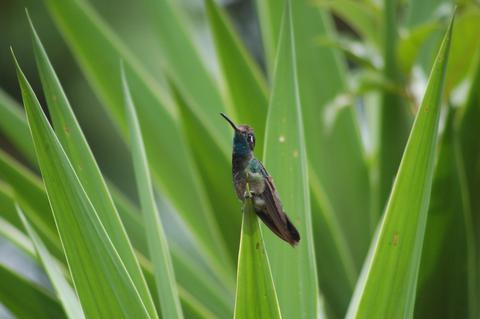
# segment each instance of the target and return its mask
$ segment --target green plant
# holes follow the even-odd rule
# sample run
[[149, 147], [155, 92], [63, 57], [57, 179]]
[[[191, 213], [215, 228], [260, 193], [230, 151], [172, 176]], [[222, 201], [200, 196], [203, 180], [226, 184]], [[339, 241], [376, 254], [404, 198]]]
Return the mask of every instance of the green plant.
[[[132, 154], [139, 208], [102, 174], [46, 52], [30, 20], [33, 49], [51, 124], [14, 56], [25, 114], [8, 95], [0, 91], [0, 129], [31, 167], [0, 149], [0, 235], [28, 255], [33, 263], [44, 269], [53, 287], [41, 287], [7, 266], [0, 266], [0, 302], [18, 318], [314, 318], [322, 315], [328, 318], [478, 318], [480, 286], [478, 245], [480, 241], [480, 203], [475, 194], [479, 188], [480, 134], [480, 36], [471, 32], [480, 27], [480, 8], [466, 1], [455, 11], [447, 0], [448, 15], [436, 10], [434, 1], [326, 1], [256, 1], [265, 55], [266, 73], [262, 72], [245, 47], [226, 14], [213, 0], [204, 0], [206, 15], [214, 43], [220, 77], [215, 79], [196, 47], [192, 33], [178, 3], [170, 0], [145, 0], [161, 45], [164, 82], [157, 79], [123, 41], [84, 0], [44, 0], [47, 7], [79, 65]], [[273, 176], [286, 210], [303, 237], [298, 247], [291, 248], [260, 225], [248, 200], [242, 205], [236, 201], [230, 177], [231, 130], [218, 115], [224, 111], [238, 122], [252, 124], [258, 140], [256, 153]], [[332, 16], [350, 26], [354, 33], [334, 30]], [[421, 98], [414, 94], [414, 86], [424, 88]], [[417, 74], [430, 74], [423, 83]]]

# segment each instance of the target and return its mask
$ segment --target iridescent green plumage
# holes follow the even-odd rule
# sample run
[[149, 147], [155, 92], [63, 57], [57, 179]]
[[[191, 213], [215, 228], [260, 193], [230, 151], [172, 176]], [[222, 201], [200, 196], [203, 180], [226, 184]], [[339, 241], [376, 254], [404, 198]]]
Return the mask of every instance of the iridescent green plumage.
[[256, 213], [269, 228], [279, 237], [292, 245], [299, 244], [300, 236], [294, 225], [293, 225], [284, 211], [280, 200], [272, 179], [260, 161], [254, 157], [253, 152], [255, 145], [255, 136], [252, 128], [247, 125], [235, 125], [224, 113], [220, 114], [227, 120], [234, 129], [232, 160], [232, 174], [234, 186], [237, 196], [240, 200], [244, 201], [246, 197], [252, 197]]

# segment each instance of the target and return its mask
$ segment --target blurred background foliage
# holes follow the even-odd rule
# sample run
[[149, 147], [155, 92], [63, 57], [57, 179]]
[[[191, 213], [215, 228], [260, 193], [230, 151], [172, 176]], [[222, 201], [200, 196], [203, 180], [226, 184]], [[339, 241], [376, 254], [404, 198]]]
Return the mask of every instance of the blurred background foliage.
[[[480, 242], [480, 152], [480, 4], [473, 0], [378, 1], [374, 0], [311, 0], [295, 9], [294, 20], [301, 100], [310, 107], [302, 109], [311, 196], [312, 224], [322, 312], [330, 318], [340, 318], [345, 315], [368, 251], [390, 194], [395, 176], [449, 18], [457, 4], [457, 14], [445, 79], [439, 139], [416, 297], [415, 318], [479, 318], [480, 284], [478, 246]], [[160, 1], [116, 1], [100, 0], [87, 2], [148, 74], [165, 92], [167, 104], [175, 104], [182, 119], [181, 126], [197, 166], [199, 179], [212, 188], [205, 191], [215, 218], [222, 227], [218, 236], [224, 236], [225, 274], [216, 273], [195, 244], [195, 238], [175, 212], [180, 205], [172, 197], [183, 195], [158, 192], [159, 211], [171, 246], [182, 247], [172, 259], [194, 261], [190, 266], [205, 269], [209, 284], [190, 285], [185, 290], [198, 298], [203, 295], [202, 306], [218, 317], [233, 312], [234, 279], [232, 275], [239, 245], [241, 214], [225, 213], [225, 208], [238, 208], [229, 179], [229, 171], [216, 172], [217, 167], [225, 168], [225, 154], [228, 129], [221, 120], [196, 113], [199, 105], [209, 105], [207, 115], [216, 114], [216, 102], [255, 126], [259, 145], [256, 155], [262, 157], [264, 129], [275, 132], [275, 125], [265, 123], [274, 80], [274, 66], [283, 2], [236, 0], [216, 2], [224, 10], [252, 60], [233, 55], [229, 42], [215, 43], [215, 37], [223, 38], [222, 19], [216, 20], [211, 1], [191, 0], [169, 1], [182, 15], [182, 20], [167, 19]], [[55, 1], [5, 0], [0, 3], [0, 103], [20, 105], [22, 100], [10, 51], [11, 46], [47, 114], [41, 83], [36, 71], [25, 8], [30, 14], [103, 175], [121, 196], [114, 196], [119, 210], [134, 211], [139, 202], [130, 152], [123, 136], [126, 122], [105, 105], [116, 97], [102, 96], [88, 68], [78, 63], [83, 57], [65, 43], [76, 37], [57, 26], [45, 3], [55, 8]], [[0, 237], [0, 262], [43, 286], [52, 289], [43, 271], [9, 241]], [[193, 40], [205, 69], [195, 69], [195, 63], [182, 61], [174, 44], [176, 23], [187, 25], [186, 32]], [[37, 173], [33, 150], [18, 144], [0, 126], [0, 148], [16, 160]], [[204, 72], [211, 75], [204, 88], [211, 82], [218, 92], [204, 97], [201, 91], [184, 94], [191, 89], [188, 76], [202, 78]], [[239, 80], [230, 76], [254, 61], [253, 71]], [[275, 277], [280, 257], [270, 255], [275, 283], [283, 280]], [[11, 181], [0, 172], [0, 187], [9, 190]], [[281, 172], [276, 163], [265, 154], [277, 176]], [[210, 285], [212, 298], [200, 290], [203, 285]], [[267, 246], [275, 240], [266, 235]], [[211, 305], [220, 298], [224, 304]], [[285, 292], [278, 291], [280, 302]], [[235, 89], [235, 80], [243, 87]], [[206, 146], [211, 139], [218, 143]], [[177, 277], [184, 271], [176, 269]], [[267, 145], [267, 152], [275, 147]], [[7, 316], [7, 309], [0, 316]]]

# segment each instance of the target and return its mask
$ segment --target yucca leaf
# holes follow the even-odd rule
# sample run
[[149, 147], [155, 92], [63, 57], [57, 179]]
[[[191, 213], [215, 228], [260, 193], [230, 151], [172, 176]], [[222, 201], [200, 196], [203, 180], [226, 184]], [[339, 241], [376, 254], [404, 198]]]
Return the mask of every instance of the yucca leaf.
[[372, 244], [372, 256], [367, 261], [365, 268], [365, 277], [357, 283], [356, 297], [351, 302], [348, 314], [348, 318], [409, 318], [413, 316], [416, 287], [425, 231], [435, 157], [435, 150], [443, 86], [453, 23], [453, 18], [443, 41], [432, 69], [425, 94], [410, 135], [380, 228], [378, 238]]
[[[55, 21], [65, 37], [79, 63], [94, 89], [122, 130], [125, 140], [128, 135], [124, 113], [124, 108], [118, 60], [124, 61], [125, 70], [128, 77], [133, 100], [136, 106], [148, 157], [154, 180], [182, 217], [195, 237], [201, 251], [205, 255], [215, 272], [226, 282], [232, 283], [232, 274], [233, 262], [229, 257], [215, 221], [190, 153], [178, 123], [178, 114], [162, 90], [141, 66], [125, 46], [85, 2], [81, 0], [46, 0], [47, 6]], [[187, 201], [184, 194], [188, 194]]]
[[[478, 49], [472, 67], [472, 77], [467, 100], [459, 112], [456, 122], [460, 147], [460, 156], [464, 167], [466, 183], [468, 188], [466, 198], [471, 211], [472, 227], [474, 231], [474, 241], [470, 250], [474, 253], [475, 257], [470, 276], [475, 278], [476, 283], [473, 293], [475, 301], [479, 300], [480, 294], [480, 273], [479, 269], [480, 261], [480, 254], [478, 250], [480, 246], [480, 199], [477, 193], [480, 188], [480, 175], [478, 171], [480, 160], [480, 144], [477, 137], [480, 135], [480, 127], [478, 124], [478, 118], [480, 118], [480, 49]], [[473, 309], [475, 317], [480, 316], [480, 307], [474, 302], [475, 309]]]
[[187, 101], [191, 110], [212, 136], [216, 137], [215, 142], [219, 142], [220, 147], [225, 148], [229, 146], [230, 139], [228, 137], [229, 127], [219, 126], [216, 119], [219, 112], [226, 111], [230, 112], [231, 108], [229, 104], [224, 102], [219, 88], [203, 62], [191, 36], [192, 33], [185, 19], [177, 1], [167, 0], [145, 0], [145, 6], [151, 18], [154, 29], [157, 33], [161, 51], [165, 60], [164, 65], [168, 75]]
[[160, 301], [162, 317], [167, 318], [183, 318], [183, 314], [180, 306], [173, 267], [168, 246], [155, 201], [151, 179], [139, 123], [130, 93], [127, 80], [124, 73], [122, 75], [123, 89], [125, 97], [126, 111], [130, 132], [130, 146], [132, 154], [138, 191], [140, 199], [146, 232], [150, 258], [153, 264], [153, 272], [155, 276], [158, 296]]
[[277, 42], [279, 38], [280, 29], [282, 17], [282, 13], [284, 8], [284, 1], [268, 0], [257, 0], [256, 5], [261, 34], [266, 66], [267, 68], [268, 80], [272, 81], [275, 63]]
[[[347, 76], [347, 68], [340, 52], [330, 47], [322, 46], [317, 42], [319, 38], [336, 38], [331, 18], [313, 2], [301, 0], [291, 2], [295, 37], [295, 45], [300, 97], [309, 165], [309, 179], [312, 192], [312, 211], [315, 235], [319, 240], [315, 246], [317, 258], [318, 275], [327, 305], [341, 318], [345, 313], [354, 283], [367, 249], [372, 228], [369, 216], [369, 179], [361, 142], [355, 111], [348, 105], [332, 112], [327, 108], [334, 98], [346, 90]], [[279, 16], [273, 11], [278, 9], [278, 1], [258, 1], [258, 7], [266, 11], [259, 14], [271, 24], [276, 25], [270, 20]], [[339, 277], [331, 275], [331, 269], [337, 269]], [[272, 30], [261, 30], [264, 35]], [[324, 258], [325, 253], [329, 258]]]
[[39, 259], [41, 260], [43, 267], [47, 274], [56, 292], [56, 294], [62, 304], [63, 308], [69, 319], [80, 319], [85, 318], [83, 311], [74, 290], [64, 276], [64, 272], [59, 264], [48, 251], [38, 235], [30, 224], [19, 206], [16, 206], [17, 211], [28, 234], [34, 245]]
[[301, 237], [299, 245], [293, 248], [264, 228], [265, 244], [271, 264], [273, 277], [282, 315], [286, 318], [314, 318], [319, 314], [320, 310], [313, 240], [308, 177], [308, 168], [306, 155], [302, 113], [297, 68], [294, 32], [294, 25], [292, 10], [293, 4], [288, 0], [284, 12], [273, 81], [272, 92], [266, 126], [264, 159], [266, 168], [274, 178], [278, 193], [283, 203], [283, 207], [298, 230]]
[[31, 138], [29, 134], [24, 113], [21, 111], [21, 107], [14, 99], [7, 95], [7, 93], [0, 89], [0, 129], [14, 146], [29, 160], [33, 163], [35, 162], [35, 155]]
[[67, 98], [32, 23], [29, 19], [35, 56], [46, 100], [57, 136], [75, 172], [99, 218], [104, 227], [106, 232], [132, 279], [151, 317], [155, 317], [156, 311], [152, 300], [131, 245], [107, 188], [99, 168], [77, 121]]
[[13, 199], [14, 193], [11, 187], [7, 184], [0, 180], [0, 217], [4, 218], [7, 221], [14, 226], [18, 228], [22, 227], [22, 224], [18, 217], [18, 214], [16, 214], [15, 203]]
[[[193, 310], [197, 310], [197, 315], [201, 314], [200, 308], [204, 308], [215, 315], [220, 318], [231, 317], [233, 310], [233, 293], [226, 289], [211, 272], [211, 271], [201, 260], [197, 259], [195, 254], [190, 253], [189, 247], [183, 247], [184, 243], [175, 243], [174, 240], [169, 238], [169, 245], [177, 281], [178, 288], [185, 316], [189, 317], [185, 305], [188, 303], [201, 306], [189, 310], [191, 314]], [[109, 187], [132, 243], [138, 251], [138, 255], [148, 283], [155, 287], [153, 272], [153, 268], [150, 261], [146, 260], [144, 256], [148, 256], [148, 251], [145, 228], [143, 222], [141, 212], [122, 194]]]
[[38, 161], [46, 187], [52, 209], [75, 287], [86, 316], [92, 318], [114, 317], [119, 318], [151, 318], [124, 264], [116, 251], [101, 222], [60, 143], [49, 124], [34, 93], [17, 63], [16, 67], [30, 129], [33, 138]]
[[[377, 160], [373, 174], [378, 175], [378, 186], [377, 191], [374, 195], [372, 206], [373, 214], [378, 218], [383, 213], [402, 155], [403, 150], [408, 137], [408, 133], [411, 123], [411, 118], [408, 105], [401, 94], [385, 90], [381, 94], [381, 100], [379, 120], [379, 142]], [[384, 28], [382, 42], [384, 66], [383, 69], [384, 77], [389, 81], [402, 88], [403, 82], [397, 63], [398, 32], [395, 0], [384, 0], [383, 21]]]
[[[225, 13], [222, 9], [218, 7], [214, 0], [205, 0], [207, 15], [214, 41], [217, 55], [221, 67], [220, 70], [225, 81], [227, 91], [239, 123], [247, 123], [255, 129], [257, 143], [256, 148], [263, 151], [265, 124], [268, 102], [268, 90], [263, 76], [255, 63], [238, 36]], [[232, 113], [230, 117], [234, 117]]]
[[282, 318], [280, 310], [267, 255], [266, 256], [265, 245], [260, 229], [258, 220], [251, 199], [244, 202], [243, 213], [243, 219], [238, 259], [237, 274], [237, 283], [235, 309], [234, 319], [265, 318]]
[[17, 227], [1, 217], [0, 218], [0, 239], [2, 237], [10, 242], [33, 259], [35, 258], [35, 252], [34, 247], [31, 241], [28, 236], [27, 236], [20, 230]]
[[382, 22], [380, 18], [381, 12], [380, 8], [377, 7], [374, 2], [366, 1], [342, 0], [317, 0], [314, 2], [323, 7], [328, 8], [334, 12], [353, 28], [356, 32], [360, 34], [364, 41], [369, 41], [373, 46], [380, 47], [380, 42], [378, 30], [381, 28]]
[[[42, 182], [37, 176], [9, 155], [0, 150], [0, 175], [11, 188], [12, 192], [11, 196], [21, 203], [24, 207], [25, 213], [31, 221], [51, 252], [59, 259], [64, 259], [61, 244], [57, 232], [53, 216], [50, 209], [49, 203], [44, 190]], [[2, 211], [2, 216], [7, 217], [8, 211]]]
[[[232, 183], [231, 168], [231, 161], [229, 157], [223, 149], [219, 148], [217, 144], [206, 139], [210, 136], [203, 125], [195, 116], [173, 83], [171, 83], [171, 90], [181, 114], [183, 129], [192, 149], [192, 153], [199, 166], [199, 171], [208, 190], [207, 194], [214, 209], [214, 213], [217, 221], [220, 226], [220, 231], [225, 240], [230, 252], [236, 255], [238, 251], [239, 244], [238, 239], [240, 233], [241, 221], [241, 214], [235, 211], [240, 208], [240, 202], [236, 199]], [[225, 121], [217, 114], [218, 125], [227, 125]], [[201, 140], [197, 137], [202, 136]]]
[[471, 249], [474, 243], [471, 215], [469, 204], [464, 194], [467, 190], [463, 168], [459, 154], [459, 145], [454, 126], [454, 109], [450, 108], [447, 117], [446, 125], [439, 143], [438, 159], [436, 164], [422, 254], [422, 258], [420, 266], [415, 311], [415, 318], [435, 317], [448, 318], [475, 318], [473, 309], [475, 305], [474, 285], [476, 279], [472, 275], [475, 251]]
[[0, 264], [0, 301], [17, 319], [25, 319], [36, 318], [41, 319], [62, 318], [66, 318], [65, 314], [61, 306], [52, 296], [52, 295], [43, 288], [28, 280], [6, 267]]
[[[3, 173], [9, 173], [13, 181], [17, 181], [22, 188], [14, 193], [5, 185], [0, 183], [0, 202], [4, 205], [0, 207], [0, 215], [6, 218], [11, 216], [11, 208], [16, 215], [13, 196], [19, 199], [18, 193], [33, 194], [26, 198], [34, 200], [29, 202], [21, 200], [25, 213], [30, 221], [35, 227], [37, 232], [42, 231], [41, 238], [51, 253], [64, 260], [63, 252], [53, 220], [50, 209], [42, 213], [36, 205], [37, 201], [41, 202], [45, 201], [48, 206], [48, 199], [42, 182], [38, 177], [12, 158], [8, 157], [6, 162], [2, 162], [2, 156], [0, 156], [0, 165], [5, 164]], [[199, 300], [190, 302], [195, 305], [202, 303], [199, 307], [190, 306], [190, 314], [195, 312], [205, 305], [221, 318], [231, 316], [233, 309], [233, 294], [217, 283], [218, 279], [209, 274], [210, 269], [193, 259], [193, 255], [182, 251], [181, 247], [175, 247], [173, 251], [174, 267], [180, 274], [179, 278], [181, 286], [180, 295], [182, 299], [182, 305], [187, 303], [186, 298]], [[144, 258], [147, 254], [145, 231], [141, 215], [117, 190], [113, 195], [121, 217], [127, 229], [128, 234], [134, 245], [144, 256], [138, 255], [147, 280], [151, 278], [153, 283], [153, 276], [149, 261]], [[44, 213], [52, 219], [52, 232], [45, 232], [46, 226]], [[23, 228], [17, 214], [16, 219], [17, 227]], [[35, 209], [25, 206], [32, 204]]]

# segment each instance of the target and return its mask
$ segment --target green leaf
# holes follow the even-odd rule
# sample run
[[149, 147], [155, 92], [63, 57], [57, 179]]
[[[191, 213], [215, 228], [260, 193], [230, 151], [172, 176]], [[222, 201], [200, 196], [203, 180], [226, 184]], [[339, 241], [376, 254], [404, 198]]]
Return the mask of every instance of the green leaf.
[[30, 224], [18, 205], [16, 208], [22, 222], [34, 245], [38, 256], [42, 263], [43, 267], [47, 274], [56, 292], [57, 296], [61, 302], [65, 312], [70, 319], [81, 319], [85, 317], [75, 292], [66, 279], [64, 275], [65, 273], [58, 262], [50, 254], [38, 235]]
[[[126, 141], [128, 134], [126, 122], [118, 61], [124, 61], [125, 70], [128, 77], [133, 100], [136, 106], [149, 162], [154, 180], [185, 221], [189, 229], [195, 237], [201, 251], [207, 258], [212, 267], [221, 279], [233, 286], [233, 261], [229, 257], [215, 221], [207, 197], [178, 122], [178, 114], [164, 92], [147, 73], [120, 40], [83, 0], [46, 0], [47, 6], [59, 28], [63, 33], [80, 65], [96, 92], [116, 121]], [[187, 193], [188, 200], [184, 200]]]
[[[201, 313], [200, 308], [206, 308], [220, 318], [232, 317], [233, 308], [233, 293], [225, 288], [218, 280], [208, 267], [200, 260], [196, 258], [198, 254], [192, 254], [190, 248], [186, 246], [183, 242], [177, 243], [172, 238], [168, 238], [179, 292], [186, 318], [189, 318], [187, 311], [197, 310], [197, 316]], [[111, 192], [132, 243], [138, 251], [138, 255], [148, 283], [152, 286], [155, 286], [152, 264], [144, 256], [148, 256], [148, 250], [145, 229], [140, 211], [122, 194], [109, 188]], [[189, 302], [201, 306], [189, 309], [185, 309], [185, 305]]]
[[415, 312], [415, 317], [420, 318], [432, 317], [451, 318], [475, 318], [474, 309], [476, 301], [474, 292], [475, 278], [475, 259], [473, 228], [470, 207], [465, 195], [467, 187], [459, 150], [459, 144], [454, 125], [454, 108], [449, 108], [446, 125], [439, 144], [439, 149], [433, 182], [427, 224], [422, 252], [422, 257], [419, 274]]
[[[479, 300], [480, 294], [480, 274], [479, 270], [480, 260], [480, 253], [478, 253], [478, 247], [480, 247], [480, 198], [476, 195], [480, 187], [480, 176], [478, 169], [480, 162], [480, 144], [477, 137], [480, 136], [480, 127], [478, 124], [478, 118], [480, 118], [480, 83], [480, 49], [478, 49], [472, 67], [472, 78], [467, 100], [459, 112], [456, 121], [457, 128], [460, 147], [460, 156], [464, 168], [467, 187], [466, 198], [470, 208], [475, 240], [471, 249], [474, 253], [476, 259], [473, 265], [473, 275], [476, 279], [476, 286], [473, 293], [475, 301]], [[476, 309], [474, 309], [475, 317], [480, 316], [480, 306], [474, 303]]]
[[435, 31], [439, 30], [440, 24], [436, 21], [430, 21], [415, 27], [408, 30], [403, 34], [401, 34], [398, 45], [396, 54], [398, 62], [399, 67], [404, 74], [408, 74], [411, 70], [414, 65], [416, 59], [420, 53], [423, 45], [428, 39]]
[[8, 183], [11, 188], [16, 201], [20, 202], [24, 207], [25, 213], [41, 236], [42, 240], [46, 243], [49, 250], [59, 259], [64, 259], [61, 244], [56, 229], [54, 220], [46, 194], [41, 180], [32, 172], [17, 161], [7, 154], [0, 150], [0, 176]]
[[[180, 112], [184, 131], [192, 149], [192, 153], [199, 167], [199, 171], [206, 186], [210, 200], [214, 209], [214, 213], [217, 221], [220, 226], [220, 231], [225, 239], [228, 248], [233, 255], [237, 254], [239, 245], [238, 238], [240, 233], [241, 221], [241, 217], [240, 213], [235, 213], [239, 206], [239, 202], [235, 196], [232, 184], [231, 165], [231, 161], [227, 154], [214, 143], [207, 139], [208, 133], [205, 128], [195, 116], [173, 83], [171, 83], [172, 96], [174, 97]], [[227, 125], [218, 114], [217, 117], [218, 125]]]
[[68, 100], [62, 88], [58, 78], [51, 64], [40, 40], [30, 19], [29, 19], [35, 56], [44, 92], [56, 134], [77, 176], [108, 235], [139, 293], [151, 317], [156, 317], [156, 310], [131, 245], [98, 166], [78, 123]]
[[151, 318], [126, 268], [108, 236], [94, 208], [61, 145], [49, 124], [34, 93], [17, 63], [17, 71], [27, 116], [36, 151], [40, 169], [42, 173], [52, 209], [75, 287], [86, 316], [92, 318], [114, 317], [119, 318]]
[[480, 33], [475, 31], [480, 30], [480, 9], [476, 5], [464, 8], [456, 21], [456, 25], [455, 27], [457, 36], [452, 37], [451, 51], [447, 71], [445, 86], [445, 91], [448, 97], [451, 91], [461, 84], [469, 73], [471, 65], [475, 60], [475, 55], [480, 46]]
[[257, 0], [256, 4], [260, 29], [261, 33], [266, 65], [268, 73], [269, 81], [273, 78], [274, 69], [276, 54], [276, 49], [280, 28], [284, 6], [284, 1], [268, 0]]
[[352, 318], [411, 318], [413, 314], [417, 280], [419, 269], [428, 211], [435, 158], [435, 150], [444, 78], [448, 56], [453, 20], [452, 20], [432, 69], [425, 94], [410, 135], [380, 228], [377, 240], [372, 243], [372, 256], [367, 261], [365, 267], [364, 278], [359, 281], [356, 288], [356, 297], [352, 300], [347, 317]]
[[27, 319], [36, 318], [41, 319], [62, 318], [66, 317], [60, 305], [44, 288], [28, 280], [11, 270], [0, 264], [0, 293], [0, 302], [7, 307], [16, 318], [21, 319]]
[[244, 205], [243, 210], [243, 219], [237, 270], [237, 286], [234, 319], [265, 318], [282, 318], [271, 273], [268, 259], [265, 249], [265, 245], [255, 212], [251, 200], [247, 200]]
[[0, 217], [0, 238], [5, 238], [28, 255], [33, 258], [35, 257], [35, 252], [34, 247], [32, 243], [28, 237], [24, 234], [16, 227], [6, 220]]
[[139, 123], [124, 73], [123, 74], [123, 88], [125, 96], [126, 112], [130, 130], [130, 146], [132, 154], [135, 171], [138, 192], [140, 199], [146, 232], [150, 259], [152, 260], [157, 289], [159, 296], [162, 316], [165, 318], [183, 318], [183, 314], [180, 305], [170, 253], [155, 201], [151, 179]]
[[315, 318], [319, 313], [319, 296], [317, 286], [317, 278], [313, 240], [309, 190], [308, 183], [308, 169], [305, 146], [302, 112], [297, 71], [297, 64], [295, 48], [294, 27], [292, 15], [292, 3], [288, 1], [284, 12], [274, 76], [273, 87], [266, 126], [265, 161], [266, 166], [275, 180], [278, 193], [283, 202], [283, 207], [300, 233], [301, 241], [296, 248], [291, 247], [274, 235], [266, 228], [265, 239], [268, 256], [271, 263], [273, 277], [282, 315], [287, 318]]
[[[216, 5], [214, 0], [205, 0], [206, 8], [208, 19], [213, 35], [217, 56], [221, 66], [220, 70], [225, 81], [227, 92], [236, 113], [239, 123], [247, 123], [255, 129], [257, 143], [256, 148], [263, 151], [263, 141], [268, 102], [268, 90], [262, 74], [241, 41], [223, 10]], [[234, 118], [233, 114], [229, 115]]]
[[145, 0], [145, 5], [157, 33], [160, 46], [164, 59], [164, 67], [169, 77], [186, 99], [192, 112], [211, 134], [216, 137], [215, 142], [219, 142], [220, 148], [227, 149], [230, 143], [229, 127], [218, 125], [218, 113], [231, 110], [231, 106], [223, 101], [219, 88], [212, 76], [207, 70], [191, 37], [192, 32], [187, 24], [177, 1], [167, 0]]
[[11, 143], [29, 160], [33, 163], [35, 163], [35, 155], [31, 138], [28, 129], [24, 113], [21, 111], [21, 107], [14, 99], [7, 95], [7, 93], [0, 89], [0, 131], [2, 131]]
[[378, 47], [380, 46], [379, 32], [378, 31], [382, 26], [382, 22], [380, 18], [381, 12], [379, 8], [371, 1], [338, 0], [317, 0], [318, 5], [330, 9], [353, 28], [363, 39]]
[[[411, 123], [411, 117], [409, 113], [409, 108], [403, 96], [398, 93], [385, 90], [381, 94], [381, 103], [379, 113], [379, 142], [377, 160], [374, 164], [374, 171], [372, 174], [378, 176], [378, 181], [373, 196], [372, 211], [375, 223], [384, 211], [384, 208], [391, 190], [396, 173], [398, 169], [404, 148], [408, 137], [408, 133]], [[384, 23], [383, 38], [383, 52], [384, 68], [383, 70], [385, 78], [396, 86], [403, 87], [404, 83], [399, 71], [397, 63], [398, 29], [397, 31], [396, 0], [385, 0], [383, 14]]]

